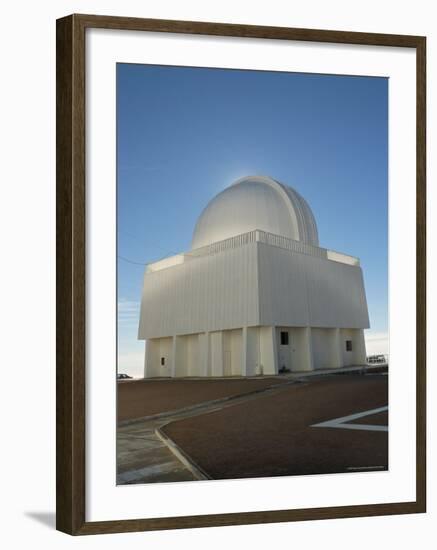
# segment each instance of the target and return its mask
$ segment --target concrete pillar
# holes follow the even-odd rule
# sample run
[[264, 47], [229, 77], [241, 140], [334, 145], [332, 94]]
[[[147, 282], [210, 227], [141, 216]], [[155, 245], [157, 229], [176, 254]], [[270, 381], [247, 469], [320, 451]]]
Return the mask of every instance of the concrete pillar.
[[312, 346], [311, 329], [310, 327], [306, 327], [301, 330], [299, 345], [301, 349], [299, 370], [306, 371], [311, 371], [314, 369], [313, 360]]
[[265, 375], [278, 374], [278, 358], [276, 334], [275, 326], [265, 326], [259, 328], [260, 338], [260, 373]]
[[185, 337], [186, 347], [186, 366], [185, 371], [187, 376], [199, 376], [199, 339], [198, 334], [190, 334]]
[[258, 355], [259, 345], [259, 327], [243, 327], [242, 340], [242, 376], [256, 376], [259, 365], [259, 359]]
[[144, 376], [146, 378], [155, 376], [159, 376], [159, 352], [160, 348], [159, 339], [148, 339], [145, 343], [145, 353]]
[[343, 366], [343, 355], [341, 346], [342, 342], [340, 336], [340, 331], [339, 327], [334, 329], [329, 329], [329, 368], [339, 368]]
[[144, 378], [147, 378], [148, 376], [148, 364], [150, 361], [150, 359], [148, 359], [149, 350], [148, 347], [148, 342], [146, 339], [144, 343], [145, 345], [144, 365], [143, 374]]
[[224, 366], [223, 343], [223, 331], [210, 333], [210, 347], [211, 369], [211, 376], [215, 376], [219, 377], [224, 375]]
[[242, 376], [243, 352], [243, 329], [234, 329], [229, 331], [230, 359], [231, 372], [229, 374], [232, 376]]
[[199, 376], [210, 376], [211, 371], [210, 362], [210, 333], [208, 332], [198, 334], [199, 343], [198, 341], [199, 351], [198, 355], [199, 359]]
[[356, 365], [366, 365], [366, 351], [364, 333], [363, 329], [357, 329], [354, 331], [353, 346], [354, 352], [355, 358], [354, 356], [354, 361]]
[[186, 376], [186, 364], [185, 343], [184, 336], [175, 335], [172, 342], [173, 346], [172, 354], [171, 377], [179, 377]]
[[243, 376], [247, 376], [247, 365], [249, 352], [248, 347], [249, 344], [248, 339], [248, 329], [247, 327], [243, 327], [242, 332], [242, 358], [241, 375]]

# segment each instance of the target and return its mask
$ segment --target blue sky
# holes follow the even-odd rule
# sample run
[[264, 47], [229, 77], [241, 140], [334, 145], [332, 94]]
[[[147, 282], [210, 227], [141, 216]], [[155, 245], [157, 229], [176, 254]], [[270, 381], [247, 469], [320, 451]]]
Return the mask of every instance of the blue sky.
[[388, 121], [388, 80], [381, 78], [217, 69], [117, 64], [117, 158], [119, 351], [119, 371], [140, 375], [145, 344], [136, 340], [142, 281], [146, 263], [190, 248], [192, 233], [197, 217], [212, 197], [239, 177], [256, 174], [268, 175], [295, 188], [310, 204], [317, 221], [321, 246], [360, 257], [363, 270], [371, 325], [370, 336], [377, 339], [386, 338], [387, 327]]

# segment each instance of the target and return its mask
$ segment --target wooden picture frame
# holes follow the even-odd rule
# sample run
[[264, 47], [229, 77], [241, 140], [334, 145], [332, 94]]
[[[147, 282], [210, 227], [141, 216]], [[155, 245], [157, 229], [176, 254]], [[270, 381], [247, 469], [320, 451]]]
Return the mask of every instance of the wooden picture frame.
[[[145, 19], [88, 15], [71, 15], [57, 21], [57, 225], [57, 433], [57, 529], [73, 535], [280, 522], [414, 513], [425, 512], [426, 506], [426, 270], [426, 38], [418, 36], [412, 36], [211, 23]], [[90, 28], [129, 30], [285, 40], [408, 48], [416, 50], [417, 118], [416, 143], [417, 178], [416, 182], [417, 206], [417, 329], [416, 395], [417, 401], [416, 426], [416, 499], [411, 502], [235, 513], [194, 516], [87, 522], [85, 511], [85, 439], [86, 417], [85, 388], [85, 325], [86, 311], [85, 280], [86, 244], [85, 221], [86, 196], [85, 187], [85, 31]]]

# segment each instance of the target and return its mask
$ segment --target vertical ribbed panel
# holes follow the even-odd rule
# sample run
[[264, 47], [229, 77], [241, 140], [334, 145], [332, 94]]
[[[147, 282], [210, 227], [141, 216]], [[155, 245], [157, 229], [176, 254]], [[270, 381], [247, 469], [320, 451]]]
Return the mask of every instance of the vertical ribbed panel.
[[361, 267], [342, 263], [326, 259], [326, 250], [259, 231], [249, 234], [241, 235], [239, 241], [231, 243], [222, 243], [223, 249], [200, 255], [178, 265], [145, 274], [144, 281], [139, 333], [141, 339], [233, 329], [248, 326], [295, 326], [365, 328], [369, 326], [367, 307]]
[[361, 269], [360, 267], [327, 260], [322, 257], [318, 257], [260, 243], [258, 260], [259, 270], [259, 289], [260, 321], [261, 325], [366, 328], [369, 324], [367, 306]]
[[182, 264], [155, 272], [147, 273], [144, 278], [139, 334], [139, 338], [151, 338], [177, 334], [190, 334], [209, 331], [229, 329], [258, 324], [257, 244], [253, 242], [218, 253], [200, 256]]

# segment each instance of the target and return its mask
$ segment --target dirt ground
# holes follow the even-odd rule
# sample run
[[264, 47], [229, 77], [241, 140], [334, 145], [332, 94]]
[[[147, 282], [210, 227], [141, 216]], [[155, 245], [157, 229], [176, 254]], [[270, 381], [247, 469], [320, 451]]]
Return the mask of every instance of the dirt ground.
[[[274, 394], [260, 395], [255, 399], [201, 415], [169, 423], [161, 429], [213, 479], [220, 479], [345, 472], [366, 469], [385, 470], [388, 466], [388, 432], [340, 428], [312, 427], [315, 424], [386, 406], [388, 402], [387, 377], [378, 375], [345, 375], [341, 376], [329, 376], [290, 386], [285, 386]], [[382, 412], [351, 422], [357, 424], [387, 425], [387, 413]]]
[[174, 410], [212, 400], [239, 395], [280, 384], [287, 380], [276, 377], [274, 378], [249, 378], [196, 380], [184, 379], [137, 380], [119, 382], [117, 386], [117, 407], [118, 421], [130, 420]]

